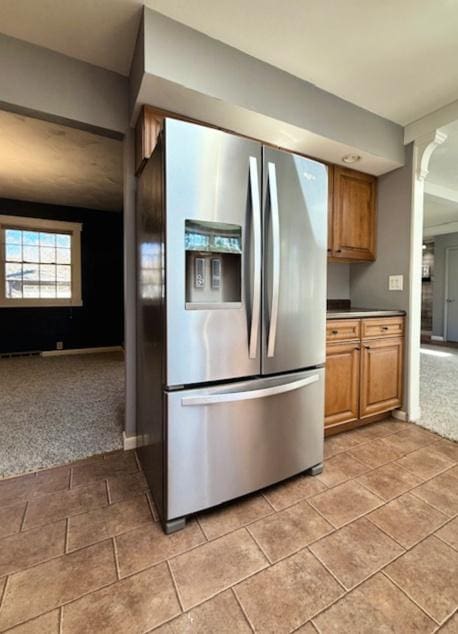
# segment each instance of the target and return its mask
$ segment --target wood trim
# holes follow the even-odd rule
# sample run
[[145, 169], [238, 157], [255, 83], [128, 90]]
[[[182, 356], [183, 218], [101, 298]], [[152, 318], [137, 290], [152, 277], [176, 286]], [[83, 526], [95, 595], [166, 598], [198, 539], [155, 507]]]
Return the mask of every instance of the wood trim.
[[384, 420], [389, 416], [390, 412], [388, 411], [386, 412], [361, 419], [354, 420], [343, 423], [338, 423], [331, 425], [325, 427], [325, 437], [331, 436], [376, 422]]
[[162, 130], [164, 117], [156, 113], [153, 109], [148, 106], [143, 106], [137, 121], [135, 128], [135, 174], [138, 176], [151, 156], [156, 146], [159, 135]]

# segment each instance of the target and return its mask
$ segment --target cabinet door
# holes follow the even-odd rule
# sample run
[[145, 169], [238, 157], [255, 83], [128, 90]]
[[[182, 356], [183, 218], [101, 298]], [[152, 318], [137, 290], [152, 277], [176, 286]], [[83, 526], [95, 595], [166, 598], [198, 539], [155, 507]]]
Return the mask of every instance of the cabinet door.
[[334, 170], [333, 221], [333, 233], [332, 256], [336, 258], [349, 260], [370, 261], [375, 260], [376, 208], [376, 177], [336, 166]]
[[400, 406], [402, 402], [403, 356], [403, 338], [387, 338], [370, 341], [363, 341], [362, 346], [361, 379], [360, 410], [360, 418], [388, 411]]
[[343, 422], [347, 422], [358, 419], [360, 364], [360, 348], [358, 342], [350, 343], [331, 344], [327, 346], [327, 351], [325, 383], [325, 426], [332, 425]]

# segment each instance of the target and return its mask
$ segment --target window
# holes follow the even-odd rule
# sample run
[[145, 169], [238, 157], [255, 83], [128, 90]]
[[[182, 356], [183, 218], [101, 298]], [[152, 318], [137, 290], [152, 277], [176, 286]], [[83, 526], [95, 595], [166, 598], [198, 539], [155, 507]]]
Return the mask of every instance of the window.
[[81, 306], [81, 281], [80, 224], [49, 220], [9, 216], [0, 216], [1, 247], [2, 253], [0, 271], [0, 306]]

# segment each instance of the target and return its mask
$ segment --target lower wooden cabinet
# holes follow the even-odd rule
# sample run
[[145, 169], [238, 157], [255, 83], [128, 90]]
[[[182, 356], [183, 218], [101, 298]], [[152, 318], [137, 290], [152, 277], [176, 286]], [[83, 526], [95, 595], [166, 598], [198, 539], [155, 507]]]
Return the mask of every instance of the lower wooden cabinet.
[[375, 340], [362, 344], [360, 412], [360, 418], [377, 414], [400, 407], [402, 395], [403, 343], [403, 338], [387, 338]]
[[[371, 324], [369, 319], [365, 319], [355, 328], [355, 320], [351, 320], [353, 327], [351, 331], [352, 340], [336, 342], [334, 332], [340, 333], [349, 332], [345, 325], [345, 320], [332, 321], [327, 340], [325, 419], [325, 426], [328, 430], [349, 427], [353, 423], [390, 411], [402, 405], [403, 361], [404, 342], [403, 337], [392, 335], [397, 332], [403, 332], [403, 318], [386, 318], [386, 322], [380, 317]], [[374, 332], [386, 333], [375, 338]], [[356, 338], [354, 333], [361, 333], [361, 338]], [[365, 339], [363, 333], [369, 333]]]
[[343, 421], [347, 422], [358, 419], [359, 415], [360, 352], [359, 344], [351, 343], [341, 343], [327, 345], [326, 376], [326, 384], [325, 417], [326, 425], [336, 424]]

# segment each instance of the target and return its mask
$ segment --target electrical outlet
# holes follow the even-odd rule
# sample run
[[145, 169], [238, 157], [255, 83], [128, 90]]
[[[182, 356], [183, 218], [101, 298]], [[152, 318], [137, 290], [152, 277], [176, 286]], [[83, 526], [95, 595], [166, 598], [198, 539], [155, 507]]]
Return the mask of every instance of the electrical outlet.
[[63, 350], [64, 346], [63, 341], [57, 341], [56, 344], [56, 349], [59, 350]]
[[390, 275], [389, 278], [389, 290], [392, 291], [402, 291], [403, 289], [403, 275]]

